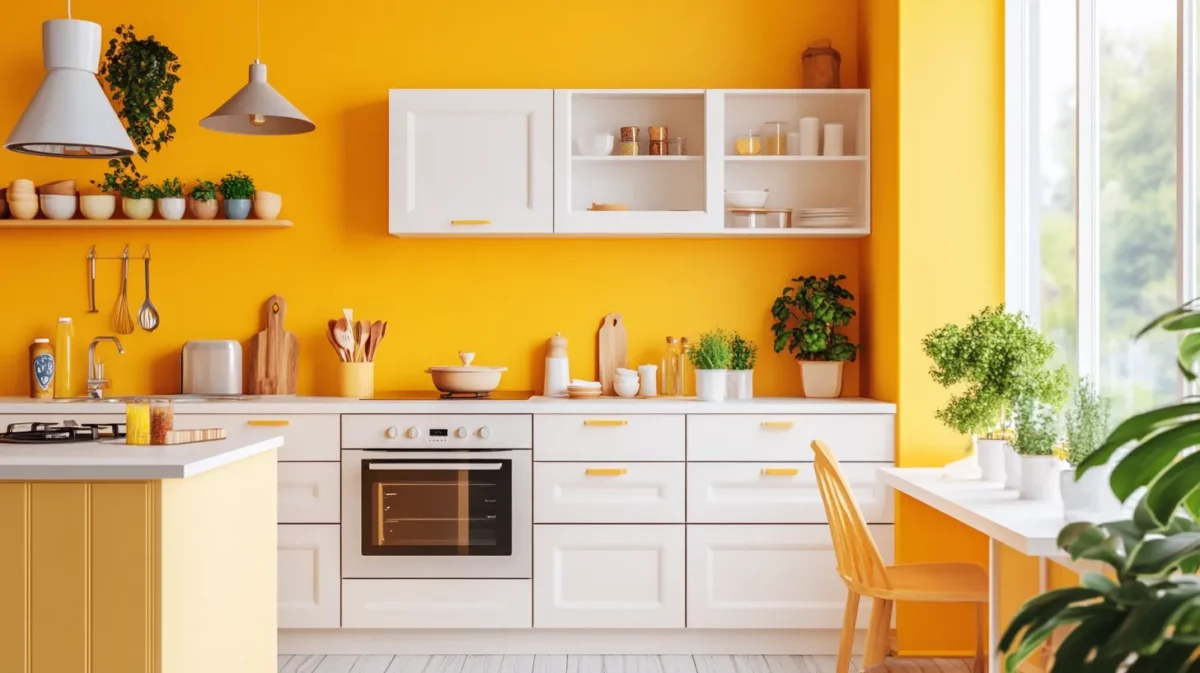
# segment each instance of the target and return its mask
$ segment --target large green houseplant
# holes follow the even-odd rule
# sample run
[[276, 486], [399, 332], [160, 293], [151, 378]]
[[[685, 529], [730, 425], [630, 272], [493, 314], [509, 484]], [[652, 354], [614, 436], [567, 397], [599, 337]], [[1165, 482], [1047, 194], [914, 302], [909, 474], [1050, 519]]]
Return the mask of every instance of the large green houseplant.
[[839, 397], [841, 389], [843, 363], [855, 360], [859, 347], [837, 329], [847, 327], [857, 312], [845, 302], [854, 300], [853, 294], [839, 284], [847, 278], [843, 275], [830, 275], [826, 277], [811, 276], [793, 278], [798, 285], [785, 287], [772, 306], [771, 313], [775, 321], [771, 328], [775, 334], [774, 350], [777, 354], [787, 348], [800, 362], [805, 397]]
[[[1011, 673], [1061, 627], [1072, 629], [1056, 647], [1051, 673], [1189, 673], [1200, 671], [1200, 580], [1195, 574], [1200, 567], [1200, 452], [1188, 451], [1200, 443], [1200, 401], [1188, 400], [1132, 416], [1120, 424], [1096, 450], [1082, 459], [1076, 471], [1077, 478], [1111, 461], [1117, 461], [1109, 481], [1114, 495], [1124, 502], [1145, 488], [1130, 518], [1102, 523], [1076, 522], [1063, 528], [1057, 544], [1073, 558], [1094, 561], [1106, 566], [1113, 577], [1098, 573], [1084, 573], [1081, 585], [1049, 591], [1027, 602], [1003, 634], [999, 647], [1009, 654], [1004, 667]], [[1137, 336], [1156, 328], [1179, 334], [1178, 362], [1187, 379], [1195, 379], [1194, 366], [1200, 351], [1200, 313], [1192, 302], [1156, 319]]]

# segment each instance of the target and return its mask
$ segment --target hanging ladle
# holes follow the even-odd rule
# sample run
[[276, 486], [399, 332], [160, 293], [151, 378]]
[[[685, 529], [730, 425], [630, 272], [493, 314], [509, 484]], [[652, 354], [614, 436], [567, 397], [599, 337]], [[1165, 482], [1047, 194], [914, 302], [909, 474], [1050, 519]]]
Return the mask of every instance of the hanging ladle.
[[159, 323], [159, 315], [150, 298], [150, 263], [151, 259], [149, 246], [147, 246], [144, 255], [144, 265], [145, 289], [146, 297], [139, 311], [138, 318], [139, 325], [147, 332], [153, 332], [157, 327]]

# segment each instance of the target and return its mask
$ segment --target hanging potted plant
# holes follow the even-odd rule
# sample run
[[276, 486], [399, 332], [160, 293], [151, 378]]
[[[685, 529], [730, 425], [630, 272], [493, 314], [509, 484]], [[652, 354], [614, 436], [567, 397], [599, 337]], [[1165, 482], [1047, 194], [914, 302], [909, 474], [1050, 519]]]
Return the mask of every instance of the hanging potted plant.
[[178, 178], [164, 179], [162, 185], [153, 187], [153, 196], [156, 201], [161, 218], [168, 220], [181, 220], [185, 212], [186, 201], [183, 195], [183, 186]]
[[949, 324], [934, 330], [922, 340], [923, 351], [933, 362], [930, 373], [934, 381], [945, 388], [957, 391], [935, 416], [951, 429], [974, 438], [975, 452], [984, 480], [1005, 482], [1005, 455], [1012, 451], [1009, 441], [1012, 437], [1010, 411], [1010, 402], [1023, 395], [1058, 405], [1065, 399], [1068, 383], [1066, 367], [1050, 370], [1045, 367], [1055, 353], [1055, 345], [1031, 325], [1023, 314], [1006, 313], [1002, 304], [984, 310], [970, 317], [965, 327]]
[[824, 278], [815, 276], [795, 278], [796, 287], [785, 287], [772, 306], [771, 312], [776, 321], [771, 327], [775, 334], [774, 350], [777, 354], [787, 348], [800, 362], [803, 389], [805, 397], [832, 398], [840, 396], [844, 362], [856, 360], [858, 347], [836, 329], [846, 327], [856, 314], [854, 309], [843, 302], [855, 299], [853, 295], [839, 284], [847, 277], [843, 275], [830, 275]]
[[[1108, 431], [1110, 408], [1110, 401], [1100, 395], [1094, 386], [1084, 377], [1078, 381], [1065, 417], [1065, 433], [1066, 437], [1065, 458], [1071, 468], [1076, 468], [1102, 445]], [[1066, 521], [1075, 521], [1090, 517], [1112, 518], [1120, 515], [1120, 504], [1109, 490], [1108, 481], [1112, 473], [1112, 464], [1107, 464], [1077, 477], [1075, 469], [1063, 471], [1060, 476], [1060, 485]]]
[[[141, 160], [148, 160], [150, 151], [159, 151], [174, 138], [176, 129], [169, 118], [174, 109], [173, 89], [180, 79], [177, 73], [181, 67], [177, 57], [172, 50], [151, 36], [140, 40], [136, 35], [133, 26], [118, 25], [101, 62], [99, 73], [108, 86], [111, 97]], [[132, 157], [110, 160], [110, 167], [133, 168]]]
[[702, 334], [697, 342], [688, 346], [686, 353], [695, 371], [696, 388], [697, 398], [702, 401], [720, 402], [724, 400], [727, 394], [726, 371], [730, 365], [732, 356], [729, 339], [723, 331], [717, 330]]
[[1054, 406], [1031, 395], [1025, 395], [1013, 402], [1013, 417], [1016, 435], [1011, 442], [1012, 449], [1020, 456], [1020, 480], [1019, 491], [1021, 499], [1036, 500], [1055, 500], [1059, 483], [1058, 474], [1064, 464], [1054, 453], [1058, 438], [1058, 416]]
[[194, 218], [202, 220], [211, 220], [217, 216], [219, 205], [217, 198], [217, 186], [212, 182], [198, 179], [192, 189], [189, 196], [189, 210]]
[[753, 395], [753, 371], [757, 357], [757, 348], [754, 343], [745, 339], [735, 332], [730, 336], [729, 343], [731, 354], [730, 366], [727, 375], [727, 393], [729, 399], [751, 399]]
[[246, 219], [250, 211], [251, 205], [251, 199], [254, 195], [255, 189], [252, 178], [239, 171], [234, 174], [228, 174], [221, 180], [218, 189], [224, 200], [225, 218], [233, 220], [239, 220]]

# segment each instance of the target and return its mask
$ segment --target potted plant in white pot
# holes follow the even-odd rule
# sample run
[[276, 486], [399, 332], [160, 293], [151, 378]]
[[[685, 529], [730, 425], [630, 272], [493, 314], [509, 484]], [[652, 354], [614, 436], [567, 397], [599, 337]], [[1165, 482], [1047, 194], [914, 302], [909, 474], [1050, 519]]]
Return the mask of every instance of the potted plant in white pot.
[[753, 372], [757, 357], [757, 346], [752, 342], [745, 339], [735, 331], [730, 337], [731, 360], [727, 379], [728, 399], [753, 399]]
[[831, 398], [840, 397], [844, 362], [854, 361], [859, 347], [851, 342], [846, 335], [837, 332], [838, 328], [846, 327], [856, 314], [854, 309], [843, 302], [853, 300], [853, 295], [838, 283], [847, 277], [843, 275], [830, 275], [824, 278], [815, 276], [794, 278], [797, 287], [785, 287], [772, 306], [771, 312], [776, 322], [771, 326], [775, 334], [774, 351], [779, 354], [785, 347], [799, 360], [805, 397]]
[[183, 186], [178, 178], [168, 178], [159, 186], [153, 186], [148, 189], [149, 194], [156, 200], [159, 212], [162, 218], [168, 220], [179, 220], [183, 218], [186, 208], [186, 200], [183, 196]]
[[1055, 345], [1031, 325], [1023, 314], [1005, 313], [1003, 304], [987, 308], [970, 318], [964, 327], [950, 323], [931, 332], [922, 341], [923, 351], [933, 362], [930, 373], [936, 383], [955, 392], [948, 403], [935, 414], [949, 429], [974, 438], [976, 456], [984, 481], [1005, 481], [1005, 455], [1012, 437], [1009, 403], [1023, 394], [1058, 405], [1065, 398], [1069, 380], [1064, 366], [1050, 371], [1046, 366], [1055, 353]]
[[[1066, 459], [1072, 469], [1076, 468], [1103, 444], [1108, 431], [1110, 408], [1110, 401], [1099, 394], [1095, 387], [1086, 378], [1081, 378], [1078, 382], [1065, 418], [1066, 450]], [[1112, 518], [1120, 515], [1121, 510], [1120, 503], [1112, 494], [1108, 486], [1113, 467], [1111, 463], [1088, 471], [1081, 476], [1077, 476], [1075, 469], [1065, 470], [1060, 475], [1060, 487], [1066, 521], [1078, 521], [1093, 517]]]
[[726, 375], [732, 359], [732, 354], [728, 337], [721, 329], [702, 334], [697, 342], [688, 346], [686, 353], [695, 371], [696, 391], [698, 400], [720, 402], [726, 398], [727, 390]]
[[1056, 500], [1059, 483], [1058, 473], [1063, 469], [1063, 461], [1054, 453], [1058, 439], [1059, 421], [1057, 411], [1053, 405], [1030, 395], [1024, 395], [1013, 402], [1013, 419], [1015, 427], [1015, 435], [1010, 445], [1020, 457], [1020, 498], [1031, 500]]

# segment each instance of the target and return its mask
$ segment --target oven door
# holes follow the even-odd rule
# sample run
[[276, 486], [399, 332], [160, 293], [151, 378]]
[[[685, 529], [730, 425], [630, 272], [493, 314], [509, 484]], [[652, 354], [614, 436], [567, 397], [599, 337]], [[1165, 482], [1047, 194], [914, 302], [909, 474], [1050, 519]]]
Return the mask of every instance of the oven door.
[[486, 577], [531, 578], [531, 468], [529, 451], [410, 452], [374, 451], [344, 451], [343, 456], [343, 576], [358, 578]]

